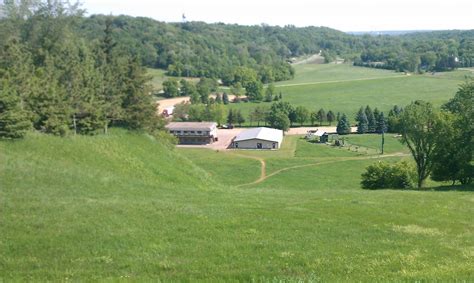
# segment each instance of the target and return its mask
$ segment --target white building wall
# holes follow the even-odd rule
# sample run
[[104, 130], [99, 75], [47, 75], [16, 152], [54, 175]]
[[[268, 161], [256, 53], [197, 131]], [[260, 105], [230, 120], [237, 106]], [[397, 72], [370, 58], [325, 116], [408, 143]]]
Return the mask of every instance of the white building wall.
[[[261, 143], [262, 145], [262, 149], [279, 149], [280, 147], [280, 143], [263, 140], [256, 139], [252, 139], [250, 140], [241, 141], [237, 142], [234, 142], [233, 145], [234, 148], [245, 149], [259, 149], [256, 144]], [[273, 148], [273, 144], [275, 144], [275, 148]]]

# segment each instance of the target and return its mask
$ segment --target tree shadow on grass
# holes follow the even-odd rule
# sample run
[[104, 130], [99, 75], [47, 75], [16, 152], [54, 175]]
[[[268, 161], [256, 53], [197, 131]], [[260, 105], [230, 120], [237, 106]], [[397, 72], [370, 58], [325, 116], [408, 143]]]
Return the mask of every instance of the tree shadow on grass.
[[433, 187], [415, 188], [399, 188], [401, 189], [393, 188], [389, 188], [369, 189], [365, 189], [363, 190], [372, 191], [388, 190], [397, 191], [412, 191], [433, 192], [455, 192], [453, 191], [460, 192], [474, 192], [474, 184], [470, 184], [468, 185], [446, 185]]
[[415, 189], [421, 191], [425, 190], [434, 191], [439, 191], [443, 192], [448, 191], [470, 192], [474, 192], [474, 184], [471, 184], [467, 185], [453, 185], [455, 186], [450, 185], [446, 185], [424, 189]]

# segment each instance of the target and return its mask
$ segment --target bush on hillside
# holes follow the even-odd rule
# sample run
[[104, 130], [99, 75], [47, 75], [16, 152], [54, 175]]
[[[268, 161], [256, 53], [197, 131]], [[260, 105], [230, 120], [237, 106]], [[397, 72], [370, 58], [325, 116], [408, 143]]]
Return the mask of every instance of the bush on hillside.
[[394, 164], [391, 164], [383, 162], [378, 162], [367, 167], [365, 172], [362, 175], [362, 179], [361, 184], [363, 189], [375, 189], [392, 188], [405, 189], [414, 187], [415, 174], [413, 168], [406, 162], [402, 162]]

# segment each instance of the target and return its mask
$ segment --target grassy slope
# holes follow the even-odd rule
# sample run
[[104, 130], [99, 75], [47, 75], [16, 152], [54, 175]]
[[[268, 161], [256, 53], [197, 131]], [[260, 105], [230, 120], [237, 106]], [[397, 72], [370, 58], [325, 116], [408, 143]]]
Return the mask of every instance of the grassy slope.
[[[118, 131], [109, 136], [62, 138], [34, 135], [15, 143], [0, 141], [0, 223], [2, 230], [0, 241], [0, 280], [19, 279], [36, 281], [73, 279], [126, 278], [133, 280], [159, 279], [168, 280], [198, 279], [235, 280], [311, 279], [328, 281], [339, 280], [438, 279], [472, 279], [473, 247], [472, 192], [363, 191], [357, 185], [362, 168], [373, 161], [341, 161], [336, 163], [290, 170], [274, 176], [254, 187], [234, 188], [216, 185], [206, 173], [183, 157], [148, 137]], [[231, 163], [234, 171], [257, 169], [253, 159], [237, 159], [234, 155], [207, 151], [178, 150], [193, 160], [207, 157], [200, 164], [212, 173], [227, 173]], [[269, 151], [256, 154], [277, 165], [279, 160], [291, 160], [302, 141], [292, 137], [281, 152]], [[304, 163], [318, 158], [294, 157]]]

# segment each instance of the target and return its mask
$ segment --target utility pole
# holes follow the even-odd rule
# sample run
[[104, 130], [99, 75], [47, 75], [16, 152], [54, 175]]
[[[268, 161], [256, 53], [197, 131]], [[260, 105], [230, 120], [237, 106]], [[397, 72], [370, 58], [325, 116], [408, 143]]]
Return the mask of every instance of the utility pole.
[[382, 156], [384, 153], [384, 132], [382, 129], [382, 136], [381, 151]]

